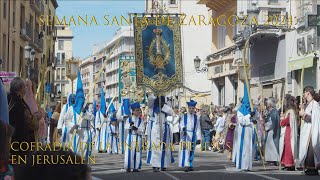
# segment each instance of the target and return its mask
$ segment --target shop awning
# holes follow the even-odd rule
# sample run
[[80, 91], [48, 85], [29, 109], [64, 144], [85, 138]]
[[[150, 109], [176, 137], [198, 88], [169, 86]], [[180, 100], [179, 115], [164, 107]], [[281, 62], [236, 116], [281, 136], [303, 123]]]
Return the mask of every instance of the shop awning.
[[288, 65], [289, 71], [299, 70], [299, 69], [312, 67], [313, 66], [314, 54], [312, 53], [308, 54], [303, 56], [301, 56], [294, 58], [289, 58], [289, 62]]

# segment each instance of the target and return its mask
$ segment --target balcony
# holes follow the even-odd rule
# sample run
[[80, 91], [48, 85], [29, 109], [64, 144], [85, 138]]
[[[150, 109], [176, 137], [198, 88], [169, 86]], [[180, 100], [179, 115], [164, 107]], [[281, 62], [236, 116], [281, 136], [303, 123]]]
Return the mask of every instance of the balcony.
[[31, 26], [30, 24], [25, 22], [26, 23], [22, 23], [21, 29], [20, 31], [20, 35], [21, 39], [23, 39], [25, 41], [31, 41], [31, 40], [33, 37]]
[[226, 57], [226, 59], [216, 60], [208, 64], [208, 79], [214, 79], [218, 78], [235, 74], [238, 72], [236, 66], [233, 66], [233, 59], [230, 57]]
[[234, 6], [236, 5], [236, 1], [230, 0], [222, 0], [224, 1], [218, 0], [199, 0], [198, 3], [199, 4], [204, 4], [209, 8], [215, 11], [219, 11], [228, 9], [231, 6], [229, 5]]
[[41, 2], [40, 1], [42, 0], [30, 0], [30, 5], [33, 10], [37, 13], [40, 14], [41, 12], [41, 5], [40, 7]]
[[39, 53], [43, 53], [43, 39], [42, 38], [40, 39], [37, 37], [34, 38], [35, 50], [39, 52]]

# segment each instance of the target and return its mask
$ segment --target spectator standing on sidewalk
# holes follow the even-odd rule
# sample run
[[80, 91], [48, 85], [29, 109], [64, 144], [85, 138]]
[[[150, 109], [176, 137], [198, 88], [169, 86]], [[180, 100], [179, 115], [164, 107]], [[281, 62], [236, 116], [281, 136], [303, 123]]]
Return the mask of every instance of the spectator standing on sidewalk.
[[201, 150], [204, 151], [209, 150], [210, 144], [210, 131], [213, 127], [213, 123], [212, 125], [213, 119], [210, 119], [208, 112], [210, 107], [207, 105], [203, 105], [201, 108], [200, 123], [202, 134], [203, 139], [202, 141]]

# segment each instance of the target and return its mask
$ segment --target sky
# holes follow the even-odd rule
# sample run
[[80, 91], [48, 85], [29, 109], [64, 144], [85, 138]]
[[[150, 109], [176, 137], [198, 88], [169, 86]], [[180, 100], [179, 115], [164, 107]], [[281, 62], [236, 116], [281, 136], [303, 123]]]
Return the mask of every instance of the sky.
[[[128, 13], [143, 13], [145, 8], [145, 1], [141, 0], [132, 0], [128, 1], [122, 0], [101, 0], [97, 1], [87, 0], [58, 0], [58, 4], [59, 6], [56, 10], [56, 14], [60, 20], [65, 16], [67, 24], [72, 16], [77, 21], [78, 16], [85, 18], [86, 14], [88, 17], [88, 23], [94, 15], [97, 21], [98, 25], [97, 27], [94, 23], [90, 27], [83, 24], [75, 26], [74, 23], [70, 26], [73, 32], [73, 56], [78, 57], [82, 59], [90, 55], [92, 51], [94, 44], [100, 44], [111, 40], [114, 34], [120, 27], [115, 22], [113, 26], [110, 26], [113, 18], [116, 17], [120, 25], [120, 21], [121, 15], [128, 18]], [[107, 18], [109, 21], [109, 25], [105, 26], [104, 23], [106, 23], [104, 16], [108, 14]]]

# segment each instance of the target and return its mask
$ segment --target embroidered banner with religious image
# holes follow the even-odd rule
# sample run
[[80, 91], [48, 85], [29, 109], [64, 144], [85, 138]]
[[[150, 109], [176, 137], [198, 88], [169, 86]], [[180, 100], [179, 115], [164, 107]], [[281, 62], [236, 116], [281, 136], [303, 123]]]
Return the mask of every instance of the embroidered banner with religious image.
[[134, 56], [120, 56], [119, 61], [120, 66], [119, 71], [119, 103], [122, 103], [121, 99], [125, 97], [129, 97], [129, 98], [132, 103], [135, 102], [144, 103], [145, 99], [145, 94], [143, 88], [140, 86], [136, 86], [136, 76], [135, 61]]
[[178, 16], [170, 17], [170, 23], [163, 21], [159, 22], [159, 17], [145, 17], [134, 17], [134, 34], [135, 42], [136, 64], [136, 77], [137, 85], [142, 85], [149, 88], [158, 93], [165, 92], [177, 87], [181, 87], [183, 84], [183, 68], [182, 63], [181, 40], [181, 33], [179, 24], [180, 20]]

